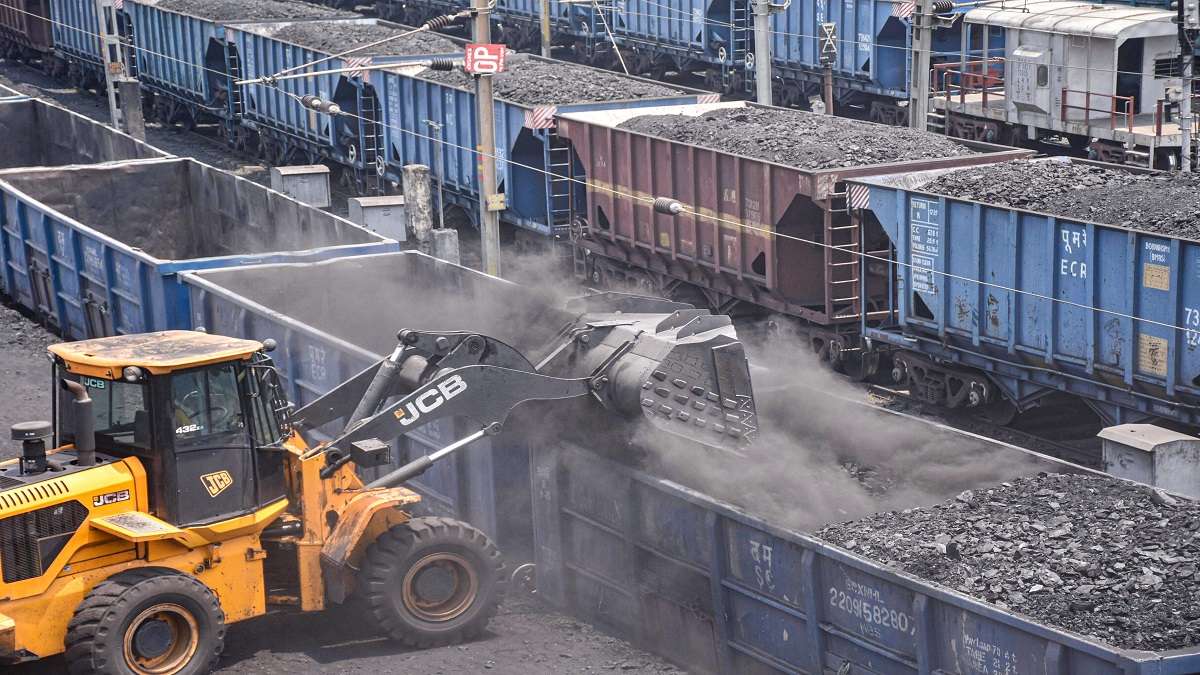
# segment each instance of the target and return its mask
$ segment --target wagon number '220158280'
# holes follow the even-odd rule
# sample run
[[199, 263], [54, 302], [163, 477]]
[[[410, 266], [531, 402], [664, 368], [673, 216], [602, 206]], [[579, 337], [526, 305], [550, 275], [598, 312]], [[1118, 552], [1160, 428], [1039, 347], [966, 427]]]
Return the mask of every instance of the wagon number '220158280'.
[[[905, 612], [889, 608], [881, 602], [855, 596], [859, 594], [852, 588], [850, 593], [835, 587], [829, 587], [829, 606], [839, 609], [867, 625], [863, 627], [867, 632], [879, 638], [878, 628], [886, 628], [896, 630], [904, 634], [915, 635], [916, 629], [915, 621]], [[878, 592], [872, 592], [871, 596], [876, 596]]]

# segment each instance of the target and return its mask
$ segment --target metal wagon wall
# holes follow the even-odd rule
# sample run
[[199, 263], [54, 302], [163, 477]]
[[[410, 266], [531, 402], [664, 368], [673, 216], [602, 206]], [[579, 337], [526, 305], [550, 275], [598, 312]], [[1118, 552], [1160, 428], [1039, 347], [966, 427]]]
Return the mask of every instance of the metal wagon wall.
[[[660, 105], [695, 103], [707, 95], [683, 89], [678, 96], [618, 101], [537, 106], [497, 98], [495, 102], [495, 126], [497, 178], [507, 203], [500, 217], [506, 222], [542, 235], [566, 234], [571, 215], [583, 209], [584, 195], [579, 182], [583, 170], [574, 151], [560, 140], [555, 131], [555, 115], [584, 110], [639, 109]], [[474, 219], [478, 202], [476, 108], [474, 91], [419, 77], [425, 66], [411, 66], [372, 72], [370, 77], [384, 104], [382, 132], [389, 180], [398, 181], [403, 165], [417, 163], [430, 166], [436, 180], [440, 176], [450, 199], [459, 204], [468, 217]], [[541, 57], [527, 57], [540, 62]]]
[[0, 0], [0, 57], [26, 61], [40, 58], [52, 52], [52, 33], [48, 0]]
[[16, 92], [10, 100], [4, 100], [5, 90], [0, 89], [0, 138], [9, 139], [4, 152], [0, 154], [0, 168], [59, 166], [73, 164], [90, 164], [137, 159], [162, 158], [168, 154], [113, 128], [45, 101], [22, 97]]
[[1063, 391], [1083, 397], [1112, 424], [1156, 415], [1191, 424], [1200, 423], [1200, 283], [1193, 271], [1200, 268], [1200, 242], [923, 192], [921, 186], [932, 174], [874, 178], [852, 186], [861, 215], [882, 224], [896, 250], [895, 324], [866, 331], [874, 339], [985, 374], [1019, 408], [1030, 406], [1049, 391]]
[[1164, 653], [1125, 651], [1041, 624], [889, 568], [809, 536], [781, 528], [693, 490], [617, 464], [579, 448], [536, 447], [533, 458], [535, 545], [539, 595], [587, 620], [599, 623], [696, 672], [747, 675], [786, 673], [875, 673], [880, 675], [995, 674], [1181, 675], [1200, 671], [1200, 648]]
[[9, 170], [0, 172], [0, 221], [3, 291], [17, 303], [40, 316], [69, 340], [186, 327], [189, 319], [188, 294], [176, 277], [180, 271], [293, 260], [310, 260], [398, 250], [397, 243], [241, 178], [188, 159], [160, 159], [90, 166]]
[[[869, 303], [862, 300], [858, 253], [887, 245], [881, 231], [860, 237], [847, 212], [844, 181], [853, 177], [999, 162], [1029, 154], [1025, 151], [988, 146], [979, 154], [843, 168], [806, 170], [618, 128], [623, 121], [645, 114], [701, 114], [711, 110], [749, 105], [742, 102], [668, 108], [559, 114], [558, 131], [579, 153], [587, 179], [586, 223], [579, 244], [591, 253], [589, 274], [593, 281], [603, 281], [606, 275], [663, 292], [699, 294], [706, 305], [728, 313], [740, 302], [796, 317], [817, 326], [854, 326]], [[687, 208], [677, 216], [654, 211], [652, 200], [660, 196], [675, 199]]]

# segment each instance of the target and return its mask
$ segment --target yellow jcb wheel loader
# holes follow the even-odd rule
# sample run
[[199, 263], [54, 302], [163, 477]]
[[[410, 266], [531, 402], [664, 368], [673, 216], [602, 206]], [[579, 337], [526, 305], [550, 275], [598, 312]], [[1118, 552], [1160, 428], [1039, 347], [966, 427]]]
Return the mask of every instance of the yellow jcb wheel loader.
[[[72, 674], [166, 675], [207, 673], [220, 657], [226, 625], [275, 611], [317, 611], [357, 596], [374, 631], [422, 648], [471, 638], [481, 632], [495, 611], [509, 576], [493, 541], [471, 525], [446, 518], [413, 516], [420, 495], [401, 486], [440, 458], [500, 429], [514, 407], [525, 401], [580, 398], [595, 415], [647, 420], [661, 429], [715, 446], [738, 447], [754, 435], [754, 412], [746, 360], [727, 318], [663, 301], [607, 294], [573, 303], [571, 317], [535, 365], [501, 341], [475, 333], [402, 331], [394, 353], [297, 411], [287, 403], [269, 353], [274, 344], [187, 331], [120, 336], [51, 346], [54, 388], [53, 422], [22, 423], [12, 428], [22, 456], [0, 465], [0, 663], [19, 663], [62, 653]], [[479, 431], [364, 485], [355, 466], [379, 466], [392, 460], [390, 442], [432, 421], [453, 416], [470, 420]]]

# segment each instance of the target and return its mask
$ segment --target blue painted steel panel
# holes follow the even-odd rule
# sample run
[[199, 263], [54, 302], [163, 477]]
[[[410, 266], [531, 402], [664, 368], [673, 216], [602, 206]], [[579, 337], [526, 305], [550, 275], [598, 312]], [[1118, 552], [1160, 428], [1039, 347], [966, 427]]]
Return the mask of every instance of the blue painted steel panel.
[[[834, 86], [840, 100], [852, 92], [861, 92], [886, 98], [908, 100], [911, 77], [912, 20], [891, 16], [900, 3], [892, 0], [816, 0], [809, 2], [792, 1], [788, 8], [772, 16], [772, 55], [775, 68], [783, 78], [799, 78], [819, 86], [824, 67], [821, 61], [821, 23], [835, 24], [837, 53], [833, 65]], [[934, 30], [932, 64], [961, 60], [961, 21]], [[994, 53], [1003, 53], [1003, 35], [998, 31], [992, 38]], [[967, 53], [968, 58], [978, 58], [981, 54], [976, 50]]]
[[[749, 16], [749, 3], [744, 0], [627, 0], [616, 4], [616, 10], [608, 13], [606, 17], [614, 36], [622, 46], [632, 49], [684, 52], [687, 58], [706, 63], [728, 66], [741, 65], [745, 56], [745, 50], [734, 47], [734, 18]], [[597, 18], [593, 23], [597, 39], [607, 40], [602, 23]], [[743, 24], [738, 37], [748, 44], [751, 39]]]
[[[158, 0], [127, 0], [125, 10], [130, 19], [136, 44], [138, 76], [143, 85], [188, 102], [208, 107], [210, 111], [225, 117], [231, 116], [227, 100], [217, 101], [218, 90], [228, 91], [230, 86], [225, 57], [224, 28], [216, 22], [174, 11], [161, 9], [157, 6]], [[219, 69], [220, 72], [209, 72], [208, 68]]]
[[[248, 85], [243, 88], [244, 119], [248, 125], [271, 131], [284, 143], [359, 169], [363, 168], [363, 131], [358, 123], [348, 126], [344, 118], [335, 119], [304, 107], [299, 99], [309, 95], [336, 102], [346, 111], [355, 114], [364, 109], [363, 77], [342, 73], [279, 81], [275, 87], [262, 84]], [[300, 65], [327, 58], [332, 54], [316, 51], [277, 39], [273, 35], [296, 22], [270, 22], [247, 24], [232, 24], [226, 28], [227, 39], [234, 44], [242, 64], [244, 79], [270, 76]], [[432, 56], [462, 56], [456, 53], [405, 57], [390, 56], [370, 57], [372, 63], [404, 63], [409, 61], [426, 60]], [[346, 62], [341, 59], [328, 59], [312, 67], [312, 72], [330, 71], [345, 68]], [[374, 19], [360, 18], [335, 21], [339, 23], [370, 24], [385, 24], [402, 31], [405, 27]]]
[[872, 89], [877, 93], [899, 97], [907, 96], [906, 49], [910, 41], [911, 24], [891, 16], [894, 5], [890, 0], [849, 0], [845, 2], [818, 2], [792, 2], [787, 10], [774, 15], [772, 22], [772, 56], [778, 67], [819, 72], [821, 68], [821, 23], [831, 22], [837, 25], [837, 57], [834, 64], [835, 86], [845, 79], [869, 82]]
[[863, 180], [869, 188], [869, 207], [895, 245], [899, 259], [897, 300], [898, 327], [876, 331], [880, 338], [902, 334], [920, 338], [911, 348], [940, 356], [951, 351], [964, 363], [1008, 377], [1066, 391], [1145, 414], [1168, 416], [1194, 423], [1200, 419], [1200, 281], [1189, 270], [1200, 269], [1200, 242], [1193, 241], [920, 192], [921, 179], [888, 178]]
[[[398, 180], [402, 166], [415, 163], [430, 166], [435, 178], [441, 176], [445, 190], [473, 214], [478, 200], [476, 171], [478, 162], [474, 91], [421, 78], [422, 66], [373, 71], [369, 80], [384, 102], [384, 146], [387, 150], [389, 180]], [[497, 97], [494, 108], [497, 174], [500, 191], [506, 194], [507, 208], [500, 216], [506, 222], [547, 235], [552, 234], [556, 224], [550, 197], [554, 193], [553, 177], [548, 174], [550, 129], [527, 127], [530, 115], [546, 121], [556, 113], [697, 103], [706, 95], [689, 93], [671, 97], [546, 106], [519, 104]], [[576, 188], [574, 196], [576, 212], [583, 212], [584, 192]], [[583, 167], [572, 150], [571, 157], [577, 179], [582, 180]], [[433, 131], [427, 120], [441, 125], [440, 132]]]
[[[409, 297], [414, 304], [426, 301], [417, 290], [435, 282], [440, 291], [468, 298], [477, 293], [522, 292], [510, 283], [415, 252], [363, 256], [310, 264], [287, 264], [180, 274], [191, 295], [191, 326], [204, 326], [209, 332], [255, 339], [275, 338], [279, 346], [272, 355], [282, 374], [289, 397], [299, 408], [383, 357], [394, 345], [394, 332], [406, 319], [402, 310], [388, 315], [369, 345], [351, 338], [365, 333], [363, 326], [350, 326], [353, 310], [339, 315], [336, 306], [320, 316], [322, 325], [315, 325], [262, 304], [268, 293], [253, 285], [264, 297], [244, 291], [247, 281], [267, 271], [280, 275], [313, 275], [322, 280], [330, 297], [349, 297], [361, 292], [363, 278], [370, 278], [380, 296], [390, 299], [381, 303], [381, 313], [404, 305]], [[409, 484], [425, 498], [422, 508], [433, 515], [445, 515], [467, 520], [497, 539], [512, 559], [519, 559], [529, 538], [528, 451], [523, 443], [504, 434], [475, 443], [432, 469]], [[397, 463], [429, 453], [469, 434], [465, 421], [443, 420], [417, 430], [396, 443], [394, 457]], [[393, 469], [394, 465], [363, 471], [372, 477]]]
[[[243, 90], [245, 121], [280, 130], [302, 142], [329, 149], [334, 147], [334, 126], [329, 115], [309, 110], [298, 99], [309, 94], [329, 101], [336, 89], [341, 75], [322, 74], [317, 76], [281, 81], [274, 87], [261, 84], [245, 86]], [[327, 54], [275, 39], [271, 35], [292, 22], [259, 23], [227, 27], [227, 39], [234, 43], [241, 59], [245, 80], [270, 76], [293, 67], [325, 58]], [[314, 72], [342, 68], [342, 61], [334, 59], [315, 66]], [[373, 19], [347, 20], [354, 23], [375, 23]]]
[[[0, 172], [0, 229], [3, 233], [4, 290], [19, 304], [40, 315], [70, 339], [188, 327], [188, 294], [177, 278], [177, 272], [272, 262], [322, 259], [398, 250], [399, 244], [243, 179], [187, 159], [160, 159], [102, 165]], [[257, 228], [287, 242], [314, 242], [307, 250], [278, 251], [165, 261], [104, 233], [115, 231], [112, 223], [97, 223], [93, 211], [87, 224], [75, 218], [78, 206], [60, 207], [59, 191], [63, 185], [81, 185], [80, 194], [98, 194], [112, 186], [126, 186], [138, 180], [153, 181], [154, 187], [203, 201], [211, 216], [210, 230], [172, 232], [176, 238], [221, 236], [216, 221], [228, 218], [247, 228]], [[160, 222], [131, 223], [128, 218], [153, 216], [155, 198], [128, 197], [134, 208], [116, 210], [120, 230], [136, 236], [163, 226]], [[39, 197], [30, 196], [36, 186]]]
[[638, 639], [639, 643], [699, 673], [836, 673], [993, 675], [997, 673], [1120, 675], [1200, 672], [1200, 648], [1161, 653], [1125, 651], [1038, 623], [850, 553], [811, 536], [785, 530], [697, 492], [571, 447], [538, 447], [533, 454], [534, 533], [539, 595], [582, 616]]
[[53, 21], [53, 38], [55, 49], [69, 59], [74, 59], [97, 68], [102, 67], [102, 58], [100, 50], [100, 30], [94, 0], [51, 0], [50, 4]]
[[[158, 7], [160, 0], [127, 0], [124, 10], [129, 17], [137, 47], [138, 76], [144, 85], [187, 102], [205, 107], [209, 112], [231, 120], [235, 114], [228, 96], [232, 84], [229, 69], [225, 26], [250, 23], [250, 21], [223, 22]], [[337, 18], [333, 9], [296, 2], [288, 11], [290, 20]], [[267, 23], [276, 17], [260, 16], [254, 21]], [[353, 13], [345, 12], [344, 17], [356, 17]]]

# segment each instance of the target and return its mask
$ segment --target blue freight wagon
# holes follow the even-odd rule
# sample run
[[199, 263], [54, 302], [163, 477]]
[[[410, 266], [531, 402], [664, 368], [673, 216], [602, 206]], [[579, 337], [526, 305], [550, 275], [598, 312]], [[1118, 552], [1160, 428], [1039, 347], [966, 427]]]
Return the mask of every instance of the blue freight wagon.
[[[55, 54], [61, 62], [58, 74], [65, 75], [69, 82], [83, 89], [102, 88], [105, 80], [101, 47], [101, 30], [97, 13], [97, 6], [95, 0], [50, 0], [50, 15], [52, 22], [52, 37]], [[125, 15], [121, 12], [115, 12], [117, 35], [125, 34]]]
[[0, 85], [0, 100], [9, 100], [17, 98], [22, 98], [27, 97], [16, 90]]
[[[744, 69], [753, 46], [751, 9], [749, 0], [679, 0], [668, 2], [653, 0], [628, 0], [624, 2], [599, 5], [609, 29], [622, 49], [631, 54], [625, 65], [634, 73], [649, 74], [658, 80], [670, 71], [705, 75], [705, 87], [714, 91], [739, 92], [744, 88]], [[604, 23], [597, 17], [590, 17], [583, 27], [590, 34], [593, 45], [607, 46], [609, 42]], [[595, 64], [620, 67], [610, 56], [608, 61]]]
[[170, 158], [108, 164], [0, 171], [0, 288], [18, 304], [41, 317], [69, 340], [186, 327], [189, 319], [188, 294], [176, 277], [180, 271], [293, 260], [310, 260], [398, 250], [399, 244], [242, 178], [188, 159]]
[[128, 0], [124, 5], [136, 51], [136, 71], [145, 91], [156, 95], [150, 117], [166, 123], [181, 123], [189, 127], [210, 118], [220, 120], [228, 141], [237, 144], [238, 139], [236, 117], [239, 113], [237, 95], [232, 83], [241, 77], [238, 53], [226, 39], [225, 25], [229, 23], [278, 19], [312, 19], [357, 16], [351, 13], [333, 10], [308, 3], [279, 0], [251, 3], [244, 8], [226, 6], [213, 11], [213, 6], [199, 3], [194, 13], [160, 7], [161, 0]]
[[[570, 215], [583, 212], [585, 193], [578, 187], [585, 179], [581, 162], [572, 147], [555, 133], [556, 115], [572, 112], [621, 110], [717, 101], [718, 95], [677, 88], [679, 95], [556, 105], [516, 102], [497, 95], [494, 107], [497, 181], [507, 200], [500, 218], [505, 222], [542, 235], [564, 235], [570, 227]], [[430, 166], [435, 180], [440, 179], [446, 205], [457, 205], [463, 217], [473, 221], [478, 215], [476, 106], [474, 89], [422, 78], [423, 66], [408, 66], [371, 72], [370, 82], [383, 101], [382, 145], [386, 150], [388, 180], [398, 180], [402, 166], [415, 163]], [[524, 56], [524, 63], [561, 63], [535, 56]], [[606, 77], [626, 77], [605, 72]], [[577, 69], [583, 66], [563, 64]]]
[[[268, 265], [184, 273], [180, 276], [191, 294], [191, 325], [214, 333], [262, 340], [275, 339], [279, 345], [273, 355], [291, 399], [299, 408], [385, 356], [396, 347], [396, 332], [403, 328], [438, 330], [476, 330], [518, 346], [527, 327], [513, 321], [517, 307], [540, 306], [540, 295], [514, 284], [413, 251], [331, 260], [317, 263]], [[527, 448], [508, 433], [482, 440], [434, 467], [414, 481], [414, 488], [425, 497], [424, 507], [433, 513], [468, 520], [498, 540], [512, 560], [529, 560], [525, 547], [530, 538]], [[461, 421], [444, 420], [421, 429], [398, 442], [393, 458], [400, 463], [441, 448], [471, 433]], [[548, 318], [537, 322], [552, 335], [562, 324]], [[347, 302], [348, 298], [369, 298], [371, 302]], [[388, 468], [366, 470], [378, 474]]]
[[[309, 72], [322, 73], [314, 76], [280, 81], [274, 86], [263, 84], [245, 85], [240, 93], [243, 125], [257, 132], [261, 155], [271, 164], [312, 163], [329, 160], [352, 171], [360, 191], [367, 188], [382, 189], [382, 155], [379, 144], [383, 112], [374, 88], [366, 85], [366, 71], [354, 73], [323, 73], [344, 68], [349, 64], [364, 65], [426, 61], [433, 57], [462, 58], [464, 43], [443, 37], [437, 39], [447, 47], [437, 54], [407, 56], [373, 55], [370, 48], [342, 58], [325, 60], [335, 52], [323, 51], [275, 37], [286, 31], [295, 32], [296, 21], [230, 25], [225, 32], [240, 58], [242, 71], [247, 79], [271, 76], [294, 67], [320, 60]], [[367, 18], [312, 23], [333, 30], [340, 26], [376, 26], [394, 30], [397, 35], [413, 29], [408, 27]], [[311, 96], [338, 104], [347, 115], [333, 116], [304, 107], [301, 98]], [[399, 181], [398, 173], [392, 180]]]
[[94, 120], [41, 100], [20, 96], [0, 99], [0, 138], [8, 139], [4, 152], [0, 154], [0, 168], [59, 166], [73, 164], [90, 164], [129, 160], [168, 157], [167, 153]]
[[[1165, 417], [1189, 424], [1200, 424], [1200, 276], [1200, 242], [925, 192], [921, 187], [939, 172], [851, 181], [851, 203], [864, 227], [882, 226], [895, 250], [894, 322], [864, 328], [867, 339], [896, 348], [894, 375], [931, 401], [962, 407], [1001, 405], [1001, 412], [1026, 409], [1054, 390], [1083, 397], [1109, 424], [1139, 421], [1147, 417]], [[1061, 158], [1023, 161], [1085, 161]]]
[[[824, 73], [822, 24], [833, 24], [836, 51], [831, 64], [836, 105], [862, 108], [859, 114], [877, 122], [907, 125], [907, 107], [912, 77], [912, 17], [898, 16], [905, 3], [891, 0], [847, 0], [843, 2], [804, 2], [796, 0], [772, 18], [772, 50], [775, 103], [808, 107], [809, 97], [820, 95]], [[932, 64], [978, 59], [983, 55], [980, 45], [962, 46], [961, 20], [948, 25], [940, 25], [933, 33]], [[990, 35], [994, 54], [1003, 54], [1003, 35], [998, 31]], [[959, 7], [951, 13], [967, 11]], [[752, 71], [749, 80], [753, 89]]]
[[[539, 596], [588, 620], [605, 626], [697, 673], [736, 675], [776, 673], [868, 673], [882, 675], [1085, 675], [1183, 675], [1200, 672], [1200, 647], [1161, 653], [1124, 650], [1029, 619], [880, 564], [814, 537], [785, 529], [682, 485], [637, 471], [577, 448], [544, 445], [533, 450], [535, 558]], [[1048, 470], [1076, 471], [1069, 465]]]
[[[742, 93], [746, 58], [752, 48], [752, 22], [749, 0], [679, 0], [669, 3], [652, 0], [631, 0], [619, 3], [594, 3], [551, 0], [552, 45], [571, 47], [573, 61], [660, 79], [667, 71], [704, 75], [707, 90]], [[541, 9], [539, 0], [497, 0], [493, 13], [493, 41], [502, 42], [514, 50], [537, 51], [541, 44], [540, 26]], [[452, 14], [470, 6], [463, 0], [438, 0], [406, 3], [390, 0], [380, 3], [380, 16], [416, 26], [435, 16]], [[614, 50], [614, 44], [621, 49], [624, 69]]]
[[[510, 49], [521, 51], [538, 51], [541, 44], [541, 0], [496, 0], [492, 9], [492, 42], [505, 44]], [[377, 10], [380, 18], [418, 27], [431, 19], [455, 14], [471, 7], [471, 0], [425, 0], [419, 3], [386, 0], [377, 3]], [[552, 41], [554, 45], [572, 45], [574, 39], [591, 36], [583, 31], [587, 16], [593, 13], [588, 3], [572, 3], [561, 0], [550, 0]], [[447, 26], [445, 32], [470, 37], [470, 21]]]

